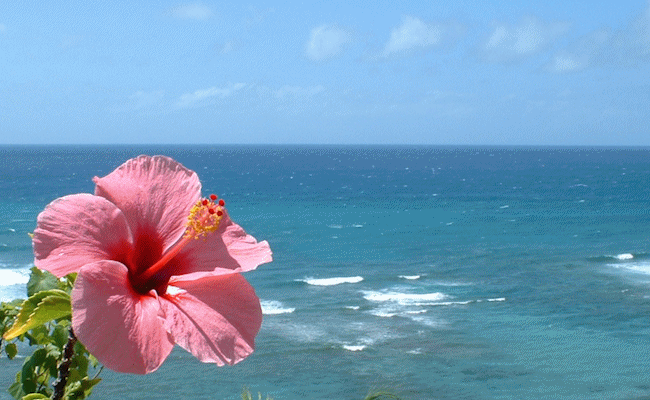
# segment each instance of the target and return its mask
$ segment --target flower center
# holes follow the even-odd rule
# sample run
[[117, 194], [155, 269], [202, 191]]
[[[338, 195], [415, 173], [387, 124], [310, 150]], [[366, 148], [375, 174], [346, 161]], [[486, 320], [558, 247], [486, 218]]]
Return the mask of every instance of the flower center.
[[159, 274], [168, 263], [189, 243], [200, 238], [205, 238], [208, 234], [217, 230], [223, 217], [225, 202], [221, 198], [217, 203], [217, 196], [213, 194], [208, 198], [204, 198], [198, 201], [191, 209], [189, 214], [185, 233], [181, 239], [177, 242], [155, 263], [140, 274], [136, 276], [132, 280], [132, 284], [135, 290], [141, 293], [147, 293], [152, 289], [165, 289], [170, 276], [164, 276], [168, 274]]

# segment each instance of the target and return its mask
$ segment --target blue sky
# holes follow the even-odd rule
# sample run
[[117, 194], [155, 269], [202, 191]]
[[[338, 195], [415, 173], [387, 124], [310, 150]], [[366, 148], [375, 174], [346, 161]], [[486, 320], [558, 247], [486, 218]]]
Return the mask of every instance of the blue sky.
[[557, 1], [495, 2], [459, 0], [451, 2], [419, 1], [282, 3], [269, 7], [268, 3], [210, 2], [3, 1], [0, 5], [0, 144], [101, 143], [245, 143], [551, 145], [650, 145], [650, 1], [607, 1], [575, 2]]

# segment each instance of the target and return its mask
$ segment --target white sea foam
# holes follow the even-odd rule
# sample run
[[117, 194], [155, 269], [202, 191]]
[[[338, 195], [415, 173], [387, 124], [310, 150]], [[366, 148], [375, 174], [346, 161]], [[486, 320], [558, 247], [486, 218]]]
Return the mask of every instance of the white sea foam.
[[343, 348], [349, 351], [354, 351], [352, 352], [360, 351], [364, 350], [366, 347], [365, 345], [342, 345]]
[[610, 266], [618, 269], [622, 269], [634, 272], [643, 274], [650, 275], [650, 262], [633, 262], [635, 263], [613, 264], [607, 264]]
[[354, 310], [358, 310], [361, 308], [358, 306], [345, 306], [346, 309]]
[[622, 253], [624, 254], [619, 254], [615, 256], [616, 259], [621, 260], [630, 260], [634, 258], [634, 257], [632, 254], [628, 253]]
[[420, 278], [422, 276], [418, 275], [401, 275], [398, 277], [403, 279], [410, 280], [416, 280]]
[[396, 312], [390, 312], [384, 309], [379, 308], [381, 309], [377, 309], [370, 311], [370, 315], [371, 314], [378, 317], [385, 318], [391, 318], [399, 314]]
[[431, 305], [440, 306], [459, 305], [464, 305], [469, 304], [474, 302], [474, 300], [468, 300], [466, 301], [454, 301], [440, 302], [429, 304]]
[[8, 286], [26, 284], [29, 279], [29, 269], [0, 269], [0, 286]]
[[295, 308], [287, 307], [279, 301], [271, 300], [269, 301], [263, 300], [261, 301], [262, 313], [265, 315], [274, 315], [292, 313], [295, 311]]
[[336, 229], [341, 229], [344, 227], [341, 225], [328, 225], [329, 228]]
[[434, 304], [448, 297], [447, 295], [439, 292], [419, 294], [413, 294], [398, 292], [387, 292], [367, 291], [363, 291], [364, 297], [366, 300], [374, 302], [394, 302], [401, 305], [418, 305], [416, 306]]
[[433, 283], [433, 284], [437, 286], [445, 286], [449, 287], [464, 286], [469, 286], [474, 285], [474, 283], [468, 282], [451, 282], [437, 281]]
[[501, 302], [506, 301], [506, 298], [494, 298], [490, 299], [487, 299], [488, 302]]
[[321, 286], [332, 286], [347, 283], [358, 283], [364, 280], [364, 278], [360, 276], [352, 276], [350, 277], [341, 277], [323, 278], [315, 279], [317, 278], [312, 278], [298, 279], [298, 281], [304, 282], [310, 285]]

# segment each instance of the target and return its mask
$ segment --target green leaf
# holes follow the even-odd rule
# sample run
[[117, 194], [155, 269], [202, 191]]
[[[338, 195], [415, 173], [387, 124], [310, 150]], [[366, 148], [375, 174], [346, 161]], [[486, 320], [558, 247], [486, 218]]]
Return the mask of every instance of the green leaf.
[[66, 393], [64, 398], [68, 400], [73, 400], [83, 399], [87, 397], [92, 393], [92, 388], [102, 380], [99, 378], [92, 379], [85, 377], [79, 381], [74, 382], [66, 387]]
[[71, 304], [70, 295], [58, 289], [40, 291], [24, 301], [20, 311], [16, 318], [14, 324], [3, 336], [5, 340], [10, 340], [32, 329], [40, 326], [52, 320], [66, 317], [71, 315]]
[[25, 393], [22, 389], [22, 381], [21, 372], [17, 372], [15, 382], [9, 387], [8, 391], [11, 395], [13, 397], [18, 400], [20, 400], [25, 394]]
[[32, 393], [25, 396], [23, 396], [21, 400], [35, 400], [44, 399], [48, 399], [50, 398], [40, 393]]
[[10, 343], [5, 346], [5, 354], [6, 352], [8, 358], [11, 359], [13, 359], [17, 354], [17, 347], [15, 343]]
[[69, 335], [69, 327], [65, 324], [58, 322], [54, 328], [51, 335], [52, 343], [62, 350], [67, 342]]
[[41, 270], [36, 267], [31, 267], [31, 273], [30, 278], [27, 284], [27, 294], [29, 298], [40, 291], [55, 289], [59, 289], [59, 282], [58, 278], [49, 272]]

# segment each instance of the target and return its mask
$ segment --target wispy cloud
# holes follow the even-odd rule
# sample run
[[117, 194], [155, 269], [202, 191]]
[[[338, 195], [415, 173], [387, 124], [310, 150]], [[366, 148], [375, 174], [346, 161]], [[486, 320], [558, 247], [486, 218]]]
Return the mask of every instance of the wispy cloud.
[[213, 15], [212, 10], [208, 7], [199, 3], [195, 3], [176, 7], [172, 11], [172, 13], [175, 17], [183, 19], [204, 20], [210, 19]]
[[496, 24], [492, 32], [479, 49], [479, 57], [487, 62], [502, 63], [508, 63], [522, 60], [529, 56], [536, 54], [548, 48], [569, 31], [570, 24], [566, 22], [555, 22], [545, 23], [532, 16], [524, 18], [519, 24], [512, 26], [500, 23]]
[[335, 26], [322, 25], [311, 30], [310, 38], [307, 44], [306, 53], [307, 57], [313, 61], [321, 61], [333, 58], [339, 56], [346, 44], [351, 43], [351, 35], [345, 30]]
[[223, 88], [212, 87], [205, 89], [196, 90], [195, 92], [183, 94], [176, 103], [176, 108], [186, 108], [199, 105], [204, 104], [211, 98], [218, 98], [223, 99], [232, 95], [246, 86], [244, 83], [238, 83], [232, 84], [231, 82], [227, 87]]
[[604, 28], [593, 31], [575, 41], [566, 48], [556, 53], [548, 64], [547, 69], [552, 72], [560, 73], [575, 72], [581, 71], [594, 66], [605, 66], [632, 67], [650, 61], [650, 1], [648, 5], [638, 17], [631, 21], [626, 29], [613, 32], [610, 28]]
[[463, 32], [463, 28], [459, 24], [451, 23], [426, 24], [420, 19], [410, 16], [405, 16], [400, 26], [393, 29], [389, 40], [386, 44], [382, 53], [382, 57], [388, 57], [394, 55], [402, 55], [407, 53], [411, 50], [419, 48], [436, 47], [453, 44], [459, 39]]

